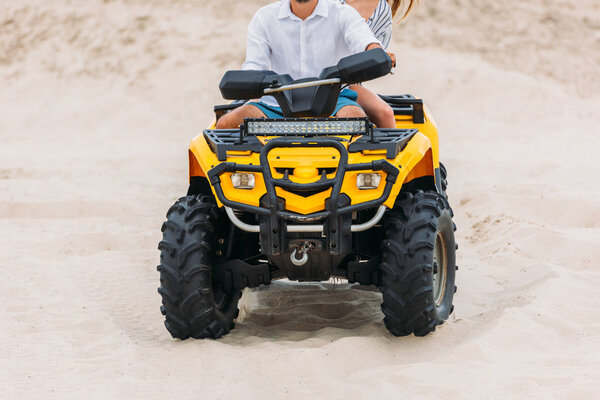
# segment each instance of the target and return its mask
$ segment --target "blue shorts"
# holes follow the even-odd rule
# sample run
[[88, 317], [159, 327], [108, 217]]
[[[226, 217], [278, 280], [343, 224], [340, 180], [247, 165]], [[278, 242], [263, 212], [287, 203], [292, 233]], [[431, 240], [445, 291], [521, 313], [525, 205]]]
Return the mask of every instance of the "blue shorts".
[[[358, 95], [355, 91], [348, 89], [343, 89], [340, 94], [338, 100], [335, 110], [332, 115], [336, 115], [340, 109], [346, 106], [360, 106], [356, 102]], [[272, 106], [266, 104], [262, 102], [250, 102], [246, 104], [257, 106], [265, 115], [268, 119], [280, 119], [284, 118], [283, 114], [280, 107]]]

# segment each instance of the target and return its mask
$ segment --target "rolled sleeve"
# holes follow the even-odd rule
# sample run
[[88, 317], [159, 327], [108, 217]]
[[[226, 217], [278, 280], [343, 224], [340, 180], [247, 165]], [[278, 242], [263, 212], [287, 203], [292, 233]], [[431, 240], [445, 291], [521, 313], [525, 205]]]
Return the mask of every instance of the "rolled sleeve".
[[344, 33], [344, 37], [348, 46], [353, 53], [358, 53], [366, 50], [369, 45], [375, 43], [381, 45], [382, 44], [375, 36], [367, 24], [357, 11], [348, 5], [343, 11], [339, 22], [342, 24], [341, 28]]
[[246, 53], [246, 59], [242, 66], [243, 70], [271, 70], [271, 50], [268, 42], [266, 33], [258, 12], [252, 19], [248, 27]]

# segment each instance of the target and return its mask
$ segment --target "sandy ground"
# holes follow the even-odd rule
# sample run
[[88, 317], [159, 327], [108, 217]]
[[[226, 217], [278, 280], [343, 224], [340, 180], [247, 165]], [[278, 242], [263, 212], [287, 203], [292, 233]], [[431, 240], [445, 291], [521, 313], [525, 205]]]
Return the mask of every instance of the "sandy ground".
[[455, 211], [460, 247], [456, 308], [451, 320], [426, 338], [395, 338], [386, 331], [379, 308], [380, 294], [341, 285], [279, 285], [243, 295], [243, 319], [229, 336], [219, 341], [173, 341], [162, 325], [157, 284], [159, 228], [169, 205], [186, 191], [187, 143], [209, 122], [212, 104], [220, 102], [217, 83], [224, 70], [237, 67], [243, 58], [245, 27], [253, 12], [267, 1], [199, 0], [54, 0], [0, 0], [0, 272], [0, 398], [88, 399], [159, 398], [334, 398], [557, 398], [590, 399], [600, 397], [600, 199], [598, 150], [600, 145], [600, 4], [595, 0], [505, 1], [479, 0], [425, 1], [418, 13], [397, 28], [392, 47], [401, 62], [395, 74], [369, 85], [385, 94], [412, 92], [426, 99], [441, 129], [441, 155], [450, 172], [450, 199]]

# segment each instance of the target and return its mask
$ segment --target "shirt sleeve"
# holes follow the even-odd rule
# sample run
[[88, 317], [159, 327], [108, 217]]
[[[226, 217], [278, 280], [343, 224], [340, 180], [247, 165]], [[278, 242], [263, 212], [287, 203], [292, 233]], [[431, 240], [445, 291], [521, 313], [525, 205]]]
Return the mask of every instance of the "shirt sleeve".
[[271, 50], [267, 40], [266, 31], [258, 13], [252, 18], [252, 19], [248, 27], [246, 53], [246, 57], [245, 61], [242, 65], [243, 70], [271, 70]]
[[372, 23], [369, 23], [369, 26], [374, 34], [381, 43], [385, 49], [388, 47], [392, 36], [393, 20], [391, 8], [388, 2], [380, 2], [379, 6], [374, 14]]
[[381, 43], [375, 36], [365, 21], [355, 9], [349, 6], [345, 6], [341, 12], [340, 19], [341, 28], [344, 33], [344, 37], [347, 44], [354, 53], [358, 53], [366, 50], [369, 45], [375, 43], [381, 45]]

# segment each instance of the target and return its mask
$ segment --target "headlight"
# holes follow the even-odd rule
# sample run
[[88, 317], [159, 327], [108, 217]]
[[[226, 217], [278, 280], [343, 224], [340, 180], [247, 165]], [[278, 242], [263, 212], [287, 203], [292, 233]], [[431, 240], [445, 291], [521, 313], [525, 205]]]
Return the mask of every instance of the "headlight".
[[357, 187], [362, 190], [369, 189], [375, 189], [378, 187], [381, 180], [381, 176], [376, 173], [360, 173], [357, 177]]
[[234, 187], [238, 189], [253, 189], [255, 186], [255, 178], [254, 174], [250, 173], [233, 173], [231, 176], [231, 180]]

